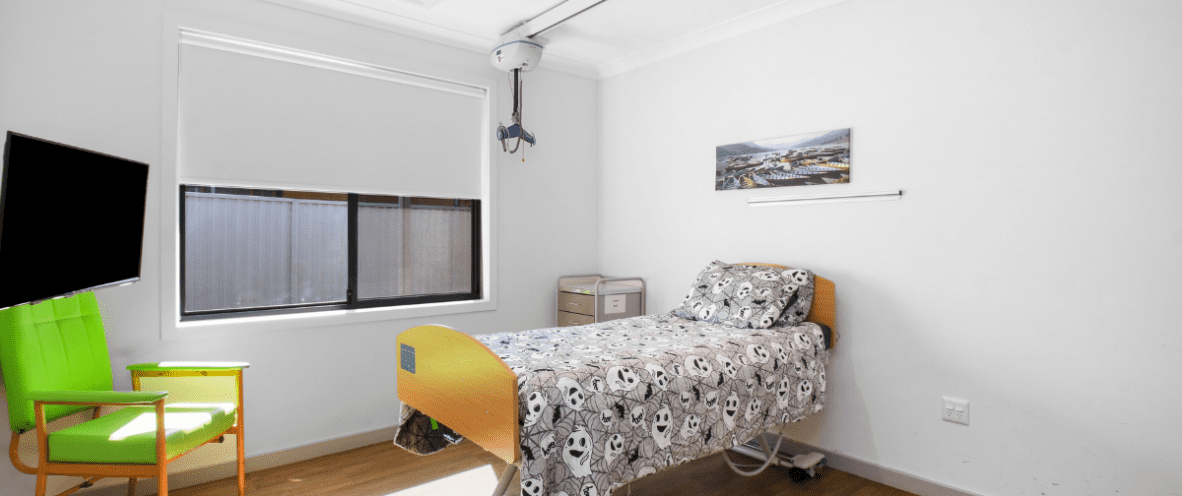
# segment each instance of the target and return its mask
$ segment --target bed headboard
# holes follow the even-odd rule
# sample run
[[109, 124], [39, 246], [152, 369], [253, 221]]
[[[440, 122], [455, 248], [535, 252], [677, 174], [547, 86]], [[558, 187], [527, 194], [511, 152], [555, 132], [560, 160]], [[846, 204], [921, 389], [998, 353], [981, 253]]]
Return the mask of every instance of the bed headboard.
[[[830, 328], [831, 332], [829, 345], [830, 349], [835, 346], [837, 338], [837, 329], [835, 325], [836, 312], [835, 299], [835, 284], [829, 280], [814, 274], [814, 294], [808, 317], [806, 321], [824, 325]], [[782, 265], [761, 263], [742, 263], [737, 265], [772, 267], [786, 270], [790, 268]]]

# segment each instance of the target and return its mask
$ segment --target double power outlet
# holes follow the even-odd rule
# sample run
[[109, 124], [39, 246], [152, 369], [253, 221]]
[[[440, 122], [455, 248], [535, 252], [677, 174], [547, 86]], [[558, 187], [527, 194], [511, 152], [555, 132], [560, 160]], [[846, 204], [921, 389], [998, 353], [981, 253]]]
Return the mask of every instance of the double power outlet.
[[944, 395], [942, 405], [942, 419], [949, 422], [958, 423], [965, 425], [969, 425], [969, 401], [962, 399], [946, 396]]

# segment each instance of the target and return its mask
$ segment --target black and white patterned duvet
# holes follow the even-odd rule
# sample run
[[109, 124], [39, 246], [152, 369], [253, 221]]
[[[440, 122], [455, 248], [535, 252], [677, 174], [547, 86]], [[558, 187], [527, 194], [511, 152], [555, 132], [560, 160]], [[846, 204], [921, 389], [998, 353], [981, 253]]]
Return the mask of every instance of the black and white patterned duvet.
[[[747, 329], [683, 319], [670, 315], [651, 315], [583, 326], [545, 329], [475, 337], [496, 353], [519, 376], [522, 496], [605, 496], [632, 480], [746, 442], [774, 425], [796, 421], [822, 409], [825, 398], [825, 371], [827, 352], [820, 326], [808, 322], [791, 328]], [[404, 423], [415, 411], [403, 408]]]

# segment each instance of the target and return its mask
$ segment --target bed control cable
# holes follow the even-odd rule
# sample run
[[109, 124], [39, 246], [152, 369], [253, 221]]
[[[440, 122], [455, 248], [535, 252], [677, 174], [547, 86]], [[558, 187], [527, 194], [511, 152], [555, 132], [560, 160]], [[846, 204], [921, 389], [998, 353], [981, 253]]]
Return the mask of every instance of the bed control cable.
[[789, 472], [792, 479], [799, 482], [817, 476], [820, 470], [826, 466], [825, 456], [820, 453], [815, 452], [787, 457], [780, 455], [779, 450], [784, 438], [783, 431], [786, 424], [781, 427], [775, 447], [769, 448], [763, 435], [758, 436], [758, 446], [748, 443], [731, 448], [736, 452], [759, 460], [763, 459], [764, 463], [754, 470], [743, 470], [758, 466], [754, 464], [735, 464], [723, 450], [723, 456], [728, 465], [736, 474], [747, 476], [757, 475], [773, 464], [789, 468]]
[[[769, 448], [766, 440], [761, 433], [757, 438], [764, 455], [766, 459], [763, 464], [754, 470], [750, 471], [744, 470], [734, 463], [726, 453], [726, 449], [722, 452], [722, 456], [730, 468], [737, 474], [744, 476], [754, 476], [760, 474], [769, 466], [778, 460], [777, 454], [782, 444], [783, 439], [782, 435], [778, 436], [777, 441], [774, 448]], [[744, 468], [749, 468], [756, 465], [743, 465]]]

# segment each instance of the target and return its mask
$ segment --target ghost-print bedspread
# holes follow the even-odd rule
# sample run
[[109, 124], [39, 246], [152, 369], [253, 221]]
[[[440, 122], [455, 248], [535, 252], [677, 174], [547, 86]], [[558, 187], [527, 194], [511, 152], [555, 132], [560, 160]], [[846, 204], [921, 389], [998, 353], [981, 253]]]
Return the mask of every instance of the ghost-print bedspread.
[[645, 316], [590, 325], [476, 336], [519, 375], [522, 495], [605, 496], [634, 479], [741, 444], [776, 425], [796, 421], [821, 410], [825, 399], [825, 370], [827, 352], [820, 326], [809, 322], [792, 328], [739, 329], [732, 326], [687, 320], [667, 314]]

